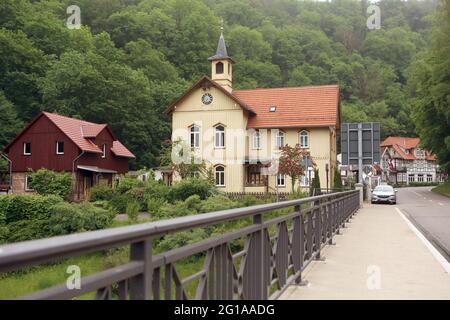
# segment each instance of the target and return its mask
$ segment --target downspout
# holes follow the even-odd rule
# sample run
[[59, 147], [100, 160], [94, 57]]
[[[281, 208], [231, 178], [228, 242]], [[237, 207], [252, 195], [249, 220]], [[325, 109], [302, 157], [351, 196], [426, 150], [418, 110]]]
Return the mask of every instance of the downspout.
[[76, 161], [80, 159], [85, 153], [85, 151], [82, 151], [81, 154], [78, 155], [73, 161], [73, 163], [72, 174], [75, 175], [74, 178], [74, 183], [75, 181], [74, 186], [75, 187], [74, 190], [78, 189], [77, 188], [78, 180], [77, 181], [77, 176], [75, 174], [75, 165]]
[[11, 191], [13, 191], [12, 188], [12, 164], [13, 164], [12, 162], [5, 154], [1, 153], [0, 154], [3, 158], [9, 162], [9, 170], [10, 180], [9, 178], [10, 182], [9, 183]]

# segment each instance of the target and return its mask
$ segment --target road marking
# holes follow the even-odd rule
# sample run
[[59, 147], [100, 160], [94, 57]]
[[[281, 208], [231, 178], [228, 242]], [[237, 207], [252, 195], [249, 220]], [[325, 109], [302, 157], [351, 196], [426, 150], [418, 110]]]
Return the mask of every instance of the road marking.
[[447, 273], [448, 274], [450, 275], [450, 264], [444, 257], [428, 240], [409, 220], [402, 212], [398, 207], [395, 207], [398, 213], [405, 221], [409, 227], [424, 244], [428, 249], [434, 257], [441, 265]]
[[444, 204], [439, 202], [438, 204], [441, 206], [444, 206]]
[[419, 196], [423, 196], [422, 195], [412, 190], [410, 191]]

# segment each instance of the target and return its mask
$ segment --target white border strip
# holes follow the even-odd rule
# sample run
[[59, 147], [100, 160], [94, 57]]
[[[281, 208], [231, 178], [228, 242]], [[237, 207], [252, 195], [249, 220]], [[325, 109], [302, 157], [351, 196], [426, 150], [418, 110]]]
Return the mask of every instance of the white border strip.
[[450, 264], [445, 258], [428, 240], [409, 220], [401, 211], [398, 207], [395, 207], [398, 213], [405, 221], [409, 227], [424, 244], [431, 253], [435, 259], [439, 262], [446, 272], [446, 273], [450, 275]]

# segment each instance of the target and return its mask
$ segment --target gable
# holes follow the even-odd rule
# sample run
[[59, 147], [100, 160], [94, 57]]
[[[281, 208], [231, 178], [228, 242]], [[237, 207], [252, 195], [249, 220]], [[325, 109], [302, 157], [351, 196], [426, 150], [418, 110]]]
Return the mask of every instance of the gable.
[[[220, 90], [215, 87], [208, 88], [197, 88], [189, 92], [189, 94], [181, 101], [177, 105], [173, 112], [188, 112], [192, 111], [207, 112], [221, 111], [228, 110], [241, 110], [241, 107], [235, 101], [225, 94]], [[208, 105], [202, 104], [202, 98], [204, 94], [210, 94], [213, 98], [212, 103]]]
[[[198, 110], [190, 110], [186, 109], [185, 111], [204, 111], [205, 107], [209, 107], [205, 110], [218, 110], [213, 108], [214, 100], [211, 105], [205, 106], [201, 101], [201, 97], [204, 93], [209, 92], [213, 95], [214, 99], [219, 98], [215, 105], [227, 108], [228, 105], [231, 105], [231, 111], [235, 106], [245, 110], [251, 114], [255, 114], [254, 110], [237, 97], [230, 93], [217, 83], [206, 76], [203, 77], [167, 108], [164, 113], [169, 114], [175, 111], [179, 111], [185, 101], [191, 99], [190, 104], [184, 104], [192, 107], [188, 108], [195, 108], [196, 105]], [[228, 97], [233, 102], [226, 100], [224, 96]], [[193, 94], [197, 96], [192, 97]], [[225, 108], [220, 110], [226, 110]]]
[[[76, 144], [56, 125], [42, 113], [36, 117], [15, 137], [8, 145], [4, 147], [4, 151], [7, 153], [14, 148], [15, 144], [22, 140], [23, 136], [38, 136], [44, 134], [55, 134], [62, 137], [66, 137], [68, 141], [72, 143], [76, 146]], [[18, 148], [21, 150], [22, 147]]]

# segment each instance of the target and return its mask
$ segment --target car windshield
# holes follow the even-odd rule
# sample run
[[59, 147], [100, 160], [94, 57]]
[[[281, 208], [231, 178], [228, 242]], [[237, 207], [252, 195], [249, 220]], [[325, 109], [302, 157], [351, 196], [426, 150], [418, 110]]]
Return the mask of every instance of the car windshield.
[[374, 191], [390, 192], [394, 191], [392, 190], [394, 189], [390, 186], [377, 186]]

